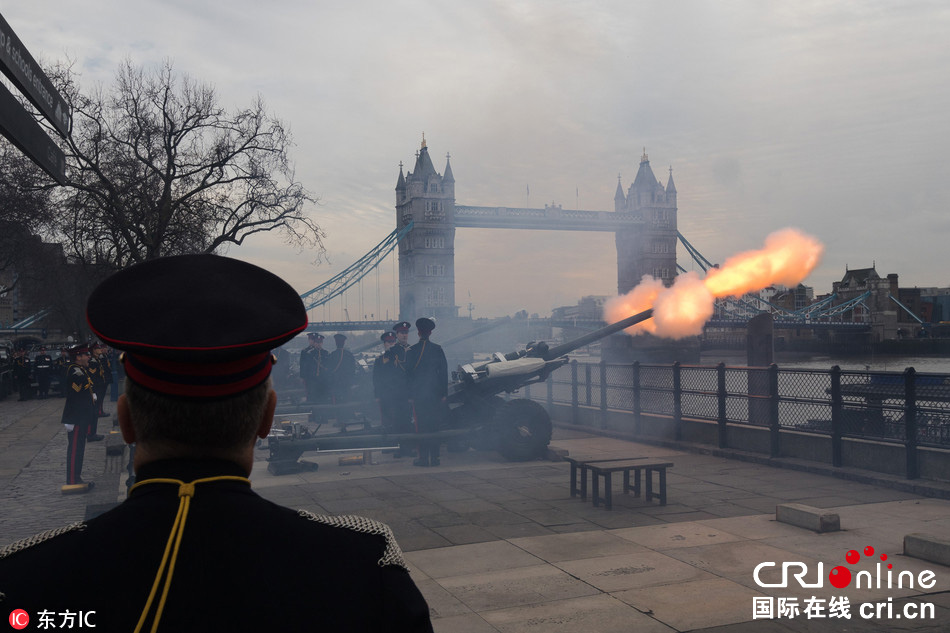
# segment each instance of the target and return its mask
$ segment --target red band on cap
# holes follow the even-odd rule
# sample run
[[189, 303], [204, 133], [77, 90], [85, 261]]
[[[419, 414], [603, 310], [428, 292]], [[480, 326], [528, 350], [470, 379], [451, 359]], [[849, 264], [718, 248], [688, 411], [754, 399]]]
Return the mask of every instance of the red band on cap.
[[128, 353], [124, 354], [126, 375], [132, 380], [143, 387], [156, 392], [173, 396], [196, 398], [220, 398], [235, 395], [259, 385], [267, 379], [272, 369], [271, 353], [265, 352], [245, 359], [222, 363], [188, 363], [155, 359]]

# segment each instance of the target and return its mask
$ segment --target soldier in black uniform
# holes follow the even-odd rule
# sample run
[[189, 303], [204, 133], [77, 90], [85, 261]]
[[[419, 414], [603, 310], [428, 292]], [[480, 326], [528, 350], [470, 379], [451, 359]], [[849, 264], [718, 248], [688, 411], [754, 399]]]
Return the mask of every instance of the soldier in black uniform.
[[[81, 476], [85, 446], [88, 436], [88, 430], [97, 419], [97, 409], [93, 381], [88, 369], [91, 354], [87, 345], [79, 345], [70, 350], [72, 361], [66, 371], [66, 400], [61, 420], [68, 433], [66, 480], [68, 487], [85, 484]], [[90, 481], [84, 490], [79, 488], [78, 492], [86, 492], [94, 485]]]
[[[393, 327], [393, 332], [395, 332], [397, 340], [392, 349], [392, 353], [396, 358], [397, 364], [402, 370], [405, 376], [405, 363], [406, 355], [411, 346], [409, 342], [409, 333], [412, 327], [410, 323], [406, 321], [397, 322]], [[398, 415], [396, 422], [397, 431], [401, 433], [409, 433], [413, 432], [413, 417], [411, 408], [408, 404], [408, 384], [406, 381], [405, 386], [405, 394], [406, 406], [401, 415]], [[409, 450], [405, 448], [401, 448], [400, 453], [408, 456]]]
[[18, 400], [21, 401], [32, 399], [31, 375], [32, 371], [32, 365], [25, 349], [15, 351], [14, 370], [14, 377], [19, 395]]
[[[381, 337], [385, 348], [384, 353], [375, 359], [373, 369], [374, 396], [379, 406], [383, 430], [387, 433], [410, 433], [409, 419], [408, 386], [404, 362], [405, 358], [394, 332], [386, 332]], [[410, 454], [402, 441], [399, 448], [393, 456], [397, 458]]]
[[[424, 317], [416, 320], [416, 325], [419, 341], [408, 350], [405, 361], [410, 400], [415, 422], [416, 433], [430, 433], [438, 431], [443, 427], [447, 413], [448, 375], [446, 357], [441, 347], [428, 339], [435, 326], [434, 319]], [[436, 440], [419, 441], [419, 458], [413, 461], [413, 465], [426, 467], [440, 465], [439, 454], [440, 442]]]
[[393, 388], [395, 383], [395, 376], [394, 371], [398, 371], [390, 351], [396, 342], [395, 332], [384, 332], [380, 337], [384, 347], [384, 351], [374, 361], [372, 374], [374, 397], [380, 411], [380, 419], [384, 433], [394, 433], [394, 417], [391, 409]]
[[96, 414], [88, 428], [86, 441], [94, 442], [103, 440], [104, 436], [97, 433], [98, 419], [102, 413], [102, 405], [101, 401], [102, 395], [105, 389], [102, 371], [102, 364], [98, 345], [93, 345], [90, 349], [91, 356], [88, 362], [87, 370], [92, 381], [92, 388], [96, 398]]
[[304, 382], [308, 404], [326, 404], [329, 400], [329, 374], [326, 368], [326, 363], [328, 352], [321, 347], [325, 337], [319, 333], [308, 332], [309, 346], [300, 353], [299, 366], [300, 377]]
[[98, 401], [99, 417], [108, 417], [109, 413], [104, 410], [105, 395], [112, 381], [112, 366], [110, 358], [110, 351], [108, 347], [104, 345], [97, 345], [94, 351], [95, 356], [99, 364], [99, 380], [96, 393]]
[[329, 354], [326, 365], [331, 377], [330, 382], [332, 404], [340, 404], [350, 400], [350, 391], [356, 379], [356, 362], [354, 356], [344, 348], [347, 337], [341, 333], [333, 335], [336, 349]]
[[70, 364], [69, 353], [69, 349], [64, 347], [60, 349], [60, 355], [54, 361], [54, 370], [57, 380], [57, 385], [56, 392], [59, 397], [65, 397], [68, 384], [68, 380], [67, 371]]
[[151, 260], [116, 273], [93, 291], [86, 310], [90, 327], [103, 341], [125, 351], [126, 390], [117, 403], [117, 415], [124, 440], [137, 443], [135, 462], [137, 480], [125, 502], [98, 517], [36, 536], [0, 550], [0, 589], [4, 606], [33, 613], [82, 610], [99, 631], [371, 631], [432, 632], [428, 606], [408, 573], [397, 543], [386, 525], [364, 518], [320, 516], [279, 506], [256, 495], [249, 482], [256, 440], [269, 434], [277, 399], [270, 386], [271, 350], [295, 336], [306, 328], [306, 312], [297, 292], [273, 274], [238, 260], [211, 255], [188, 255]]
[[34, 370], [38, 385], [37, 392], [38, 398], [45, 399], [49, 396], [49, 392], [52, 378], [53, 368], [53, 359], [47, 352], [45, 347], [41, 347], [38, 353], [34, 359]]
[[407, 351], [411, 345], [409, 342], [409, 333], [411, 329], [411, 324], [406, 321], [397, 322], [393, 327], [393, 332], [395, 332], [397, 337], [397, 344], [404, 349], [402, 351]]

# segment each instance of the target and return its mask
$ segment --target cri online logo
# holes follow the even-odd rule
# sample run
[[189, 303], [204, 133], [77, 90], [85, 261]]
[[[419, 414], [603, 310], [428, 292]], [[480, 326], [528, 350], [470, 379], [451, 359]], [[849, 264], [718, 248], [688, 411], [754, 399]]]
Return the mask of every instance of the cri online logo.
[[27, 612], [21, 609], [16, 609], [10, 613], [9, 622], [12, 628], [19, 630], [26, 628], [29, 623], [29, 616]]
[[[852, 570], [842, 565], [834, 567], [828, 575], [828, 580], [832, 586], [841, 589], [849, 586], [854, 578], [856, 589], [867, 588], [915, 588], [915, 583], [922, 588], [929, 589], [936, 585], [935, 572], [928, 570], [921, 571], [916, 577], [911, 571], [901, 571], [894, 577], [893, 566], [890, 562], [886, 564], [886, 572], [883, 572], [881, 562], [877, 562], [874, 575], [870, 570], [861, 570], [852, 575]], [[764, 583], [759, 577], [760, 571], [765, 568], [778, 566], [773, 562], [760, 563], [754, 570], [754, 580], [761, 587], [788, 587], [789, 570], [802, 588], [823, 588], [823, 563], [818, 561], [816, 579], [813, 583], [806, 580], [809, 571], [806, 562], [781, 562], [782, 572], [781, 583]], [[861, 556], [857, 550], [849, 550], [844, 557], [849, 565], [855, 565], [861, 560]], [[872, 546], [866, 546], [863, 551], [866, 558], [873, 558], [875, 551]], [[880, 561], [887, 561], [887, 554], [880, 554]]]

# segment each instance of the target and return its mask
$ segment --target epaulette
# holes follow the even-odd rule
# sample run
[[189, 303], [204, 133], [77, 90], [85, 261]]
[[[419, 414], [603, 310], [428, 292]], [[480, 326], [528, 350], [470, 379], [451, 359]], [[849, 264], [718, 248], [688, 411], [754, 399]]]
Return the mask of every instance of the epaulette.
[[384, 523], [356, 515], [343, 515], [335, 516], [319, 515], [303, 510], [297, 510], [300, 516], [309, 520], [333, 527], [348, 529], [361, 533], [383, 536], [386, 544], [383, 555], [376, 563], [381, 567], [390, 566], [398, 566], [408, 571], [408, 567], [401, 550], [390, 527]]
[[79, 521], [66, 526], [39, 533], [34, 535], [14, 542], [4, 547], [0, 548], [0, 560], [20, 551], [24, 550], [64, 534], [75, 531], [85, 529], [86, 523]]

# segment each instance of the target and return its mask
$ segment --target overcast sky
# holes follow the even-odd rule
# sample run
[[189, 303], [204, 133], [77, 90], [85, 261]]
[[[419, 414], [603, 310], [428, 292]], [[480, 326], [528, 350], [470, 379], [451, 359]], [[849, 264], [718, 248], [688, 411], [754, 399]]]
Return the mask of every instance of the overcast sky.
[[[438, 171], [450, 151], [458, 205], [543, 207], [544, 203], [612, 212], [618, 173], [625, 191], [635, 175], [645, 146], [655, 173], [665, 185], [670, 165], [678, 191], [679, 229], [708, 259], [719, 263], [735, 252], [760, 247], [767, 233], [791, 225], [814, 235], [827, 246], [823, 263], [806, 283], [822, 294], [850, 268], [877, 267], [879, 274], [899, 273], [902, 286], [950, 286], [946, 255], [950, 228], [950, 36], [950, 4], [944, 0], [840, 1], [699, 0], [671, 2], [576, 0], [495, 1], [133, 0], [0, 0], [0, 12], [39, 61], [74, 58], [84, 85], [109, 84], [123, 58], [146, 66], [171, 58], [177, 70], [216, 87], [223, 106], [247, 107], [258, 93], [293, 132], [298, 179], [322, 201], [312, 214], [325, 231], [329, 263], [313, 265], [313, 253], [299, 253], [271, 238], [259, 238], [228, 254], [270, 267], [303, 292], [323, 282], [382, 240], [395, 227], [394, 192], [400, 161], [411, 167], [423, 133]], [[542, 314], [589, 294], [616, 293], [616, 253], [613, 234], [458, 229], [456, 237], [456, 299], [461, 315], [498, 316], [524, 309]], [[367, 278], [362, 295], [347, 298], [348, 311], [393, 315], [393, 268]], [[680, 265], [694, 268], [680, 246]], [[339, 318], [339, 302], [326, 316]]]

